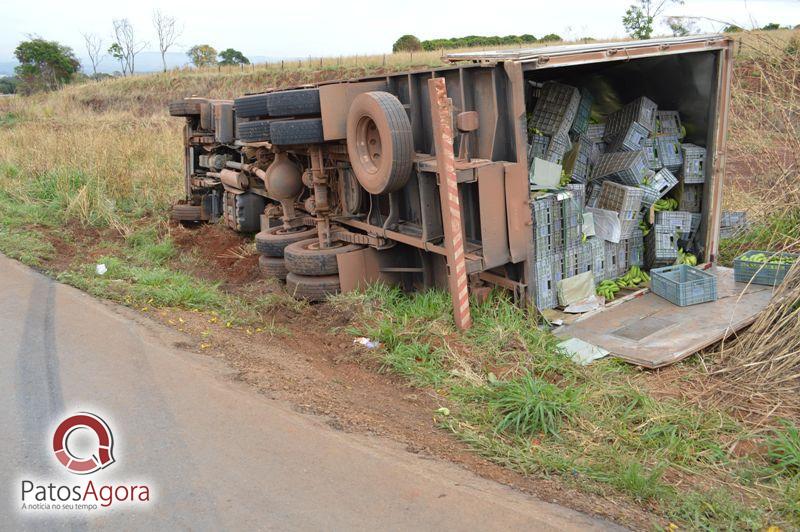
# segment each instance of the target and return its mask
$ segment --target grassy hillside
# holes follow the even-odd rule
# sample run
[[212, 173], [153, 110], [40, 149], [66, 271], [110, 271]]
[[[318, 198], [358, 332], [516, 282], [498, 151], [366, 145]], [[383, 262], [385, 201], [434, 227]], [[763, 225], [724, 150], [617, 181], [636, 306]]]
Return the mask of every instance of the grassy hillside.
[[[437, 412], [435, 421], [488, 459], [525, 474], [556, 476], [566, 486], [605, 497], [602, 507], [637, 504], [652, 512], [659, 526], [674, 521], [691, 528], [761, 528], [777, 523], [800, 527], [800, 438], [795, 427], [800, 418], [796, 398], [774, 395], [774, 403], [744, 404], [708, 396], [706, 388], [727, 383], [708, 374], [718, 361], [714, 352], [662, 372], [641, 372], [610, 359], [582, 368], [565, 361], [553, 348], [554, 338], [539, 329], [530, 316], [500, 296], [474, 308], [477, 326], [465, 337], [454, 332], [447, 295], [437, 292], [412, 297], [378, 286], [367, 293], [340, 299], [334, 304], [361, 310], [353, 332], [381, 340], [385, 348], [374, 352], [376, 363], [447, 405], [449, 413]], [[212, 313], [207, 322], [255, 329], [273, 327], [276, 342], [281, 340], [274, 308], [308, 311], [252, 276], [255, 265], [253, 244], [222, 229], [208, 228], [191, 233], [167, 224], [168, 205], [182, 194], [181, 120], [167, 116], [166, 102], [189, 95], [229, 98], [248, 92], [331, 79], [357, 77], [438, 64], [438, 51], [413, 55], [312, 59], [296, 64], [257, 65], [249, 69], [180, 71], [71, 86], [52, 94], [0, 99], [0, 250], [94, 294], [144, 310], [171, 307]], [[791, 32], [745, 34], [737, 56], [731, 115], [726, 203], [747, 209], [758, 222], [752, 232], [724, 246], [727, 258], [743, 247], [796, 247], [800, 236], [798, 161], [800, 140], [795, 124], [800, 108], [797, 86], [800, 58], [788, 49]], [[312, 313], [300, 314], [300, 328], [317, 322]], [[93, 272], [98, 261], [110, 269], [102, 278]], [[201, 337], [198, 348], [207, 348], [208, 337]], [[746, 383], [736, 382], [736, 390], [746, 389]], [[777, 422], [779, 415], [796, 424]]]

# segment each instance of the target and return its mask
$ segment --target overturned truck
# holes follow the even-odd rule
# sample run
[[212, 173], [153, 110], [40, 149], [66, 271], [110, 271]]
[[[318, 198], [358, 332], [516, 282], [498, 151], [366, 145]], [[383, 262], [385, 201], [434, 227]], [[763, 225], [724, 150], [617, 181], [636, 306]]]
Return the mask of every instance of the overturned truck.
[[[717, 254], [733, 42], [721, 35], [548, 47], [525, 50], [450, 54], [444, 67], [244, 95], [231, 101], [190, 97], [170, 104], [170, 114], [185, 117], [186, 198], [172, 209], [175, 220], [212, 221], [221, 218], [235, 231], [254, 232], [262, 270], [286, 281], [289, 292], [313, 300], [375, 281], [398, 284], [406, 288], [448, 287], [453, 295], [457, 324], [469, 326], [467, 295], [485, 287], [502, 287], [541, 309], [555, 307], [554, 282], [585, 269], [599, 280], [619, 275], [630, 265], [657, 265], [673, 261], [671, 247], [693, 252], [700, 262], [713, 263]], [[598, 207], [619, 211], [624, 242], [599, 242], [579, 229], [585, 208]], [[687, 216], [670, 214], [653, 221], [652, 204], [671, 198]], [[549, 186], [541, 184], [554, 167], [558, 180]], [[569, 206], [555, 208], [567, 196]]]

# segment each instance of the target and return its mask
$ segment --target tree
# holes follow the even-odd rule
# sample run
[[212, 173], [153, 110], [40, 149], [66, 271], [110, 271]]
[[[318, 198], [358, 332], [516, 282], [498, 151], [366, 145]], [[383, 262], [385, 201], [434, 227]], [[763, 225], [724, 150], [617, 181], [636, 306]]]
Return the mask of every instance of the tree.
[[740, 27], [732, 24], [725, 27], [723, 30], [724, 33], [734, 33], [743, 31], [743, 28]]
[[243, 55], [240, 51], [230, 48], [219, 52], [218, 56], [222, 59], [218, 64], [225, 65], [233, 65], [250, 64], [249, 59]]
[[638, 3], [630, 5], [625, 14], [622, 20], [624, 26], [629, 35], [636, 39], [648, 39], [652, 36], [654, 20], [661, 14], [666, 6], [671, 3], [679, 4], [683, 4], [683, 0], [638, 0]]
[[407, 34], [402, 36], [393, 44], [392, 51], [396, 53], [397, 52], [413, 52], [422, 50], [422, 45], [419, 39], [415, 35]]
[[665, 22], [669, 27], [672, 32], [673, 36], [686, 36], [692, 34], [697, 34], [699, 30], [694, 18], [690, 17], [672, 16], [664, 19]]
[[156, 30], [164, 73], [167, 71], [165, 56], [169, 48], [173, 46], [182, 32], [177, 26], [175, 18], [164, 14], [157, 8], [153, 13], [153, 24]]
[[84, 39], [86, 48], [92, 67], [92, 73], [93, 77], [97, 78], [97, 68], [106, 56], [102, 54], [102, 49], [103, 43], [101, 38], [95, 34], [83, 33], [82, 35]]
[[562, 37], [557, 34], [552, 33], [544, 36], [539, 39], [540, 42], [544, 42], [563, 41]]
[[13, 77], [0, 77], [0, 94], [12, 94], [16, 93], [17, 86], [18, 82], [17, 78]]
[[79, 71], [80, 64], [72, 49], [55, 41], [48, 41], [38, 37], [33, 37], [29, 40], [21, 42], [16, 48], [14, 53], [20, 65], [15, 68], [15, 72], [21, 83], [21, 91], [27, 94], [40, 90], [54, 90], [71, 80], [73, 75]]
[[196, 45], [192, 47], [187, 51], [187, 55], [195, 66], [199, 68], [202, 67], [215, 65], [217, 62], [216, 58], [218, 54], [216, 50], [211, 46], [207, 44], [203, 44], [201, 45]]
[[776, 30], [780, 29], [780, 25], [777, 23], [770, 23], [761, 28], [763, 30], [769, 31]]
[[135, 73], [135, 58], [148, 44], [143, 41], [137, 41], [135, 35], [133, 26], [128, 19], [114, 19], [113, 22], [114, 39], [113, 43], [109, 49], [109, 53], [113, 56], [118, 59], [121, 65], [123, 75]]

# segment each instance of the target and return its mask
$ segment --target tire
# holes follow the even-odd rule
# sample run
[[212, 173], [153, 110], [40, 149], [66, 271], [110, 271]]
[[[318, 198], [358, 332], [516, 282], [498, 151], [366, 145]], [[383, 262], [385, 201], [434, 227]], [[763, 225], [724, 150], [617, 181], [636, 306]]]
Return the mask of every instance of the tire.
[[234, 99], [234, 109], [237, 117], [242, 118], [255, 118], [269, 116], [267, 108], [267, 94], [254, 94], [244, 96]]
[[[237, 232], [248, 233], [257, 232], [260, 228], [260, 217], [266, 206], [266, 199], [259, 195], [248, 192], [244, 192], [246, 193], [233, 195], [233, 206], [234, 212], [230, 213], [233, 219], [229, 221], [228, 225]], [[230, 202], [226, 199], [223, 203], [227, 206]], [[231, 193], [226, 191], [225, 195], [231, 195]]]
[[285, 280], [288, 272], [286, 268], [284, 258], [278, 258], [261, 255], [259, 258], [259, 268], [262, 274], [267, 277], [273, 277], [281, 280]]
[[311, 115], [317, 115], [321, 114], [319, 90], [314, 88], [312, 89], [304, 89], [273, 92], [266, 95], [267, 105], [269, 116], [276, 117], [281, 117]]
[[404, 187], [411, 175], [414, 155], [414, 146], [410, 121], [402, 104], [394, 95], [379, 90], [360, 94], [354, 99], [348, 112], [347, 123], [347, 146], [350, 163], [356, 176], [362, 187], [372, 194], [382, 194], [394, 192]]
[[318, 302], [325, 301], [328, 296], [340, 293], [341, 289], [338, 275], [314, 276], [310, 276], [298, 275], [289, 271], [286, 278], [286, 286], [287, 292], [297, 299], [302, 299], [313, 302]]
[[270, 126], [270, 135], [272, 144], [277, 145], [288, 145], [311, 144], [320, 143], [324, 141], [322, 125], [322, 119], [314, 118], [316, 119], [301, 119], [295, 120], [273, 121]]
[[287, 271], [300, 275], [319, 276], [338, 274], [337, 255], [358, 250], [362, 246], [337, 241], [338, 246], [320, 250], [318, 238], [313, 238], [289, 244], [284, 251]]
[[201, 102], [196, 100], [180, 100], [168, 103], [169, 113], [171, 116], [186, 117], [196, 116], [200, 115]]
[[260, 232], [255, 235], [255, 242], [257, 251], [263, 255], [270, 257], [283, 257], [285, 248], [290, 244], [317, 236], [317, 231], [316, 227], [289, 232], [285, 232], [282, 226], [276, 226]]
[[255, 120], [257, 121], [241, 122], [237, 122], [236, 127], [236, 138], [244, 142], [251, 142], [270, 141], [270, 126], [271, 120]]

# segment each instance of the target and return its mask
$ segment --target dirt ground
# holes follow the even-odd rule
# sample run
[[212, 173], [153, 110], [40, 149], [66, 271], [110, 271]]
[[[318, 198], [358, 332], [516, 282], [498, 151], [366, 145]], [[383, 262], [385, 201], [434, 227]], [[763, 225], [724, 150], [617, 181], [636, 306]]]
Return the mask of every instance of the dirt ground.
[[[534, 495], [539, 498], [589, 514], [606, 518], [636, 529], [649, 529], [663, 520], [621, 497], [583, 493], [556, 477], [524, 476], [482, 458], [438, 425], [433, 412], [447, 402], [434, 391], [409, 387], [401, 378], [382, 371], [376, 354], [354, 343], [353, 338], [343, 330], [355, 316], [333, 310], [328, 304], [290, 306], [277, 305], [268, 315], [262, 327], [241, 327], [226, 323], [213, 314], [176, 309], [136, 309], [140, 312], [194, 338], [194, 343], [175, 347], [224, 360], [236, 372], [237, 378], [272, 398], [288, 402], [299, 412], [321, 416], [336, 430], [369, 433], [392, 439], [403, 444], [409, 452], [456, 463], [477, 474]], [[220, 225], [203, 225], [187, 228], [173, 224], [168, 230], [181, 254], [192, 256], [194, 260], [187, 261], [176, 258], [171, 266], [210, 281], [218, 282], [225, 291], [250, 297], [265, 297], [283, 290], [281, 283], [261, 277], [257, 265], [258, 257], [250, 237], [237, 234]], [[64, 271], [79, 256], [91, 261], [108, 251], [96, 245], [99, 240], [113, 242], [122, 238], [111, 233], [90, 233], [81, 230], [47, 234], [47, 240], [57, 249], [54, 257], [43, 266], [52, 272]]]

